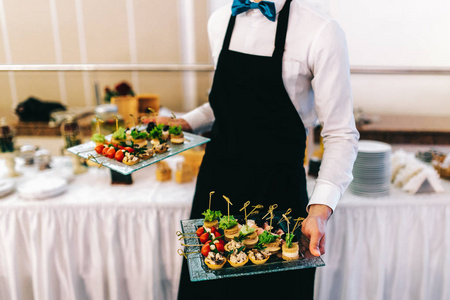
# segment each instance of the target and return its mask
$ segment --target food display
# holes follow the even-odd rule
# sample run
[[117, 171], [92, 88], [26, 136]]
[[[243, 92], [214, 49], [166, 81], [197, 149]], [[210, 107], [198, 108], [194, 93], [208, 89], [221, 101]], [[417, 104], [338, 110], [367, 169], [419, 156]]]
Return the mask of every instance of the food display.
[[[261, 209], [263, 205], [256, 205], [248, 214], [246, 208], [251, 202], [246, 202], [242, 209], [244, 216], [239, 218], [229, 214], [229, 207], [232, 203], [228, 197], [222, 196], [229, 203], [228, 212], [225, 216], [219, 211], [211, 211], [211, 191], [209, 208], [203, 214], [205, 219], [188, 220], [182, 221], [183, 233], [177, 233], [184, 242], [182, 246], [186, 247], [184, 251], [179, 248], [179, 254], [185, 256], [188, 260], [189, 269], [192, 281], [198, 281], [289, 270], [312, 267], [324, 266], [324, 264], [320, 257], [316, 257], [309, 253], [306, 238], [302, 236], [300, 228], [303, 218], [294, 219], [290, 215], [290, 208], [285, 212], [274, 212], [276, 205], [271, 205], [267, 214], [263, 215], [255, 209]], [[199, 251], [192, 251], [194, 246]]]
[[[120, 127], [116, 121], [116, 129], [111, 135], [103, 136], [100, 132], [100, 126], [101, 120], [97, 120], [97, 132], [92, 135], [90, 142], [72, 147], [66, 150], [72, 153], [101, 165], [109, 168], [123, 175], [128, 175], [137, 170], [184, 151], [193, 148], [209, 141], [209, 139], [193, 134], [180, 132], [181, 127], [166, 126], [162, 124], [157, 125], [153, 123], [146, 125], [140, 125], [130, 128]], [[171, 131], [179, 134], [178, 135], [171, 135]], [[173, 136], [175, 141], [171, 140]]]

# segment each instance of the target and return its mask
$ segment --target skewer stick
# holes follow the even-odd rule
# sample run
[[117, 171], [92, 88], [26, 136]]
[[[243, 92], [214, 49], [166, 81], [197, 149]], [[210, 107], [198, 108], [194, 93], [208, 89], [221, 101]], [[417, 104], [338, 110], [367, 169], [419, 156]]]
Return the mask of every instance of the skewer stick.
[[[283, 213], [283, 217], [285, 214], [286, 216], [290, 214], [292, 210], [293, 209], [289, 208], [288, 209], [285, 213], [284, 215]], [[283, 220], [282, 218], [277, 224], [281, 223]]]
[[229, 206], [232, 205], [233, 205], [228, 197], [227, 197], [223, 195], [223, 198], [227, 201], [228, 205], [228, 222], [229, 220], [230, 215], [229, 210]]
[[293, 233], [302, 223], [302, 222], [305, 218], [300, 217], [296, 219], [294, 219], [296, 222], [293, 229]]
[[134, 127], [136, 128], [136, 124], [135, 117], [134, 118], [133, 114], [130, 114], [128, 115], [132, 117]]
[[211, 210], [211, 202], [212, 194], [216, 193], [214, 192], [216, 191], [211, 191], [209, 194], [209, 210]]
[[285, 220], [286, 220], [288, 228], [288, 234], [290, 232], [289, 227], [290, 222], [289, 221], [285, 214], [282, 215]]
[[246, 201], [248, 202], [245, 202], [243, 207], [238, 211], [240, 211], [244, 210], [244, 215], [245, 223], [247, 226], [247, 217], [246, 208], [249, 204], [250, 206], [250, 201]]
[[118, 117], [115, 115], [112, 116], [115, 118], [116, 124], [116, 132], [118, 129]]
[[[262, 219], [265, 219], [267, 215], [270, 215], [273, 211], [274, 210], [279, 206], [276, 204], [272, 204], [274, 205], [269, 206], [268, 212], [264, 217], [263, 215]], [[272, 217], [273, 219], [273, 216]]]
[[191, 252], [185, 252], [181, 249], [178, 249], [177, 252], [180, 256], [184, 256], [187, 260], [187, 255], [192, 254], [200, 253], [199, 251]]
[[95, 118], [96, 120], [97, 125], [96, 123], [96, 125], [98, 134], [101, 134], [100, 129], [100, 123], [103, 123], [103, 121], [96, 116]]

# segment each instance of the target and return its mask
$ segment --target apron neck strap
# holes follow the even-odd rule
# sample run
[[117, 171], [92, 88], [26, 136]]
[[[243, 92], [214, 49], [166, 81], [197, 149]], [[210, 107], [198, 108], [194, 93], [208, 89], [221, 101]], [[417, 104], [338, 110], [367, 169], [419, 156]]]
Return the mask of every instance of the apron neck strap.
[[[278, 15], [278, 21], [276, 33], [275, 44], [275, 48], [272, 56], [278, 56], [283, 55], [289, 18], [290, 4], [292, 0], [286, 0], [285, 4], [282, 9]], [[231, 16], [228, 25], [225, 37], [222, 48], [222, 50], [228, 50], [229, 48], [231, 38], [235, 23], [236, 16]]]

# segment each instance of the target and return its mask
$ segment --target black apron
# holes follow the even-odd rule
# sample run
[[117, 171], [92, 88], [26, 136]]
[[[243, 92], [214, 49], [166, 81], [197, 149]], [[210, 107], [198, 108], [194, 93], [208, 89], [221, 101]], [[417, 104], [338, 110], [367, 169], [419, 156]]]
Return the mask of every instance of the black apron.
[[[271, 205], [277, 203], [279, 212], [291, 208], [293, 217], [306, 217], [306, 206], [308, 202], [305, 171], [303, 165], [305, 149], [306, 131], [301, 119], [285, 89], [282, 76], [282, 64], [291, 0], [287, 0], [279, 14], [273, 55], [269, 57], [252, 55], [228, 50], [235, 22], [235, 16], [230, 18], [222, 50], [220, 54], [209, 99], [215, 118], [211, 134], [211, 140], [207, 145], [206, 150], [197, 180], [197, 184], [190, 218], [202, 218], [201, 213], [208, 209], [209, 193], [215, 191], [212, 200], [211, 209], [227, 214], [227, 203], [221, 195], [228, 196], [233, 204], [230, 208], [230, 214], [239, 215], [239, 210], [247, 200], [253, 205], [262, 204], [265, 211]], [[216, 291], [212, 299], [230, 299], [236, 297], [236, 289], [239, 289], [239, 299], [247, 293], [253, 300], [260, 295], [266, 299], [268, 290], [262, 287], [267, 281], [283, 298], [291, 294], [297, 299], [312, 299], [315, 269], [311, 269], [199, 282], [190, 282], [186, 261], [184, 260], [178, 299], [201, 299], [203, 295]], [[256, 288], [247, 289], [248, 285]]]

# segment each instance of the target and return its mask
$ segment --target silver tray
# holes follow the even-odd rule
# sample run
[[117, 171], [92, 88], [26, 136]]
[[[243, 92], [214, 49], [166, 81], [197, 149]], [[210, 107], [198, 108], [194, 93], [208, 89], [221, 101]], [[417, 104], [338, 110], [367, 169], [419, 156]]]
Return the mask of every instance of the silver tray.
[[[204, 262], [204, 256], [200, 253], [188, 253], [193, 252], [200, 251], [201, 246], [186, 246], [184, 250], [189, 268], [190, 280], [194, 282], [242, 276], [246, 276], [269, 273], [326, 266], [321, 257], [313, 256], [309, 251], [307, 238], [302, 235], [299, 245], [301, 255], [300, 259], [291, 261], [285, 261], [277, 257], [271, 257], [266, 263], [259, 265], [253, 265], [250, 261], [244, 266], [235, 268], [230, 266], [228, 261], [223, 268], [219, 270], [211, 270]], [[203, 219], [181, 220], [181, 226], [183, 234], [196, 232], [197, 228], [203, 225]], [[199, 243], [198, 239], [187, 239], [184, 240], [186, 245], [194, 245]]]
[[[156, 154], [151, 158], [144, 160], [142, 160], [136, 164], [131, 166], [125, 164], [97, 153], [95, 150], [96, 143], [92, 141], [66, 149], [72, 153], [86, 159], [89, 159], [94, 162], [103, 163], [102, 165], [124, 175], [128, 175], [134, 172], [158, 162], [187, 150], [203, 144], [209, 142], [210, 139], [197, 135], [185, 132], [183, 132], [186, 141], [182, 144], [176, 145], [169, 142], [167, 143], [170, 147], [167, 152], [160, 154]], [[111, 135], [109, 135], [105, 138], [110, 139]]]

